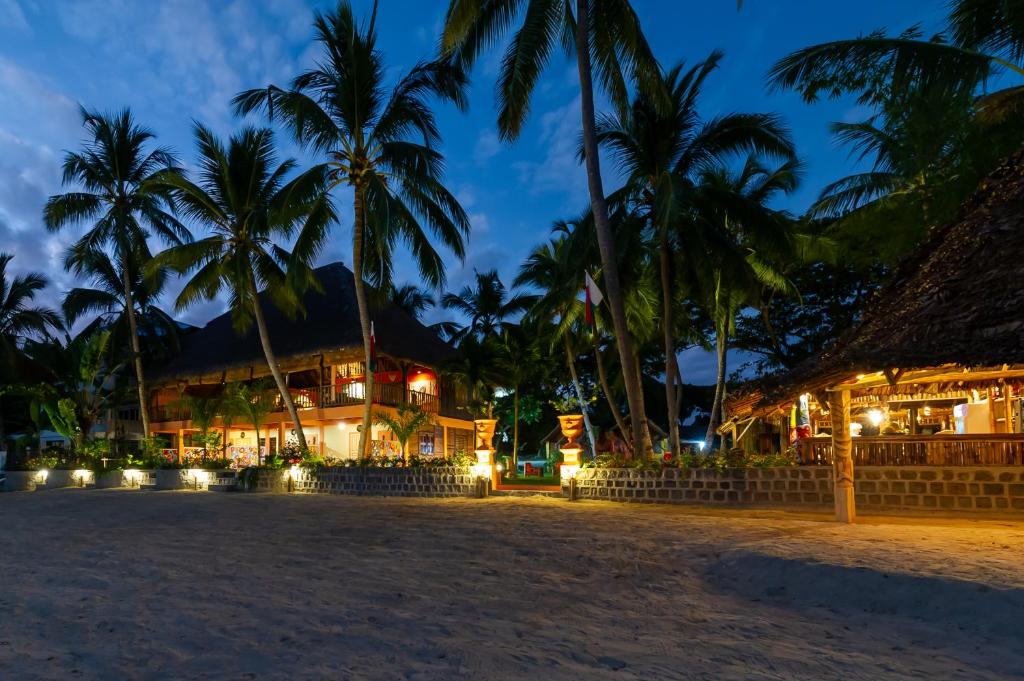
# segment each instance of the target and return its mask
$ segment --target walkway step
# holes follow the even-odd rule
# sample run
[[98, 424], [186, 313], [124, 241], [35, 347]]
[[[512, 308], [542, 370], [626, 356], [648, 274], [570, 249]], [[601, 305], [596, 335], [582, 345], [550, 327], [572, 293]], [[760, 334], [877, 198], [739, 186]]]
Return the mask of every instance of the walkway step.
[[562, 491], [538, 490], [524, 490], [522, 489], [508, 490], [495, 489], [490, 492], [490, 496], [501, 497], [539, 497], [564, 498]]

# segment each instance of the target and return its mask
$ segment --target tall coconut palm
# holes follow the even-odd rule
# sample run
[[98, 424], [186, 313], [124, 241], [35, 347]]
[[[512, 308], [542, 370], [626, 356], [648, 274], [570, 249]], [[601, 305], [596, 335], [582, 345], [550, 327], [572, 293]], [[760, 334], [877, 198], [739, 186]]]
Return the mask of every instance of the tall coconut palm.
[[[335, 219], [334, 209], [326, 190], [330, 170], [318, 165], [287, 181], [296, 164], [291, 159], [278, 163], [271, 130], [246, 128], [231, 137], [227, 146], [204, 126], [197, 124], [194, 129], [199, 152], [198, 182], [193, 182], [178, 174], [167, 174], [163, 179], [167, 186], [173, 188], [182, 213], [212, 231], [207, 237], [163, 251], [150, 262], [150, 272], [165, 266], [180, 273], [193, 272], [176, 299], [176, 308], [181, 311], [199, 301], [214, 299], [223, 289], [228, 293], [234, 327], [242, 333], [255, 323], [265, 358], [296, 432], [299, 446], [307, 447], [299, 416], [272, 347], [260, 290], [288, 315], [303, 313], [299, 295], [315, 283], [311, 267]], [[294, 237], [294, 243], [290, 252], [277, 244]]]
[[92, 288], [76, 287], [69, 290], [62, 301], [63, 315], [68, 325], [72, 326], [80, 319], [89, 315], [97, 315], [93, 323], [112, 332], [111, 344], [113, 348], [130, 349], [131, 328], [128, 317], [128, 305], [123, 286], [125, 278], [132, 282], [132, 296], [139, 335], [145, 337], [147, 344], [145, 353], [151, 357], [156, 354], [173, 352], [178, 346], [179, 327], [176, 321], [156, 304], [168, 281], [166, 269], [159, 269], [146, 278], [137, 254], [129, 257], [127, 263], [131, 270], [126, 278], [119, 268], [126, 263], [110, 260], [104, 252], [93, 249], [82, 252], [72, 249], [65, 260], [65, 268], [77, 275], [88, 277]]
[[453, 341], [460, 342], [470, 335], [482, 339], [499, 336], [510, 319], [524, 311], [527, 302], [522, 295], [510, 292], [502, 282], [496, 270], [491, 270], [486, 272], [475, 272], [475, 285], [465, 285], [458, 293], [446, 293], [441, 299], [442, 307], [459, 313], [468, 319], [468, 323], [460, 326], [450, 335]]
[[351, 188], [355, 221], [352, 232], [353, 267], [366, 364], [364, 409], [359, 451], [367, 457], [372, 416], [371, 318], [365, 282], [383, 291], [391, 286], [394, 248], [401, 242], [410, 249], [422, 277], [434, 288], [441, 288], [446, 280], [444, 262], [432, 243], [428, 232], [461, 260], [464, 256], [464, 238], [469, 232], [469, 219], [460, 204], [442, 183], [443, 159], [435, 147], [441, 139], [427, 98], [434, 96], [465, 108], [465, 75], [447, 63], [418, 63], [390, 88], [386, 86], [383, 56], [377, 48], [375, 27], [376, 1], [368, 24], [359, 25], [348, 0], [341, 0], [333, 12], [315, 15], [314, 28], [322, 50], [317, 67], [295, 78], [289, 91], [274, 86], [240, 93], [234, 100], [237, 111], [246, 113], [265, 108], [269, 116], [286, 124], [300, 143], [327, 157], [334, 184]]
[[126, 303], [132, 358], [144, 435], [149, 436], [149, 418], [138, 321], [129, 261], [134, 256], [144, 263], [150, 256], [147, 239], [153, 234], [167, 244], [179, 244], [191, 238], [189, 232], [172, 214], [167, 187], [153, 180], [159, 174], [172, 174], [177, 172], [174, 156], [165, 148], [148, 149], [154, 137], [152, 132], [138, 125], [127, 108], [112, 116], [81, 110], [83, 121], [89, 138], [81, 152], [68, 152], [63, 163], [63, 184], [76, 186], [77, 190], [50, 197], [44, 208], [44, 221], [48, 230], [55, 231], [74, 223], [91, 222], [92, 226], [73, 248], [79, 251], [107, 249], [119, 264], [122, 276], [121, 293]]
[[[48, 285], [48, 280], [41, 274], [31, 272], [22, 276], [9, 276], [8, 267], [14, 256], [6, 253], [0, 253], [0, 383], [9, 384], [16, 380], [17, 358], [21, 353], [20, 345], [31, 337], [45, 336], [49, 331], [58, 329], [61, 323], [58, 314], [46, 307], [33, 304], [36, 295]], [[6, 435], [2, 407], [0, 403], [0, 447]]]
[[659, 83], [665, 92], [658, 100], [668, 101], [668, 106], [660, 105], [644, 94], [636, 97], [630, 108], [613, 117], [604, 117], [598, 122], [597, 141], [611, 152], [627, 182], [617, 197], [629, 203], [652, 227], [658, 259], [662, 308], [661, 321], [663, 348], [665, 356], [665, 387], [671, 452], [680, 452], [676, 380], [679, 374], [675, 315], [676, 295], [675, 253], [684, 253], [691, 257], [702, 257], [692, 232], [681, 225], [690, 223], [685, 214], [692, 209], [692, 194], [697, 175], [703, 170], [723, 162], [728, 156], [741, 152], [755, 152], [791, 160], [795, 153], [792, 140], [778, 117], [770, 114], [726, 114], [704, 122], [696, 108], [706, 79], [718, 66], [723, 54], [715, 51], [708, 59], [685, 71], [681, 63], [665, 73]]
[[[657, 64], [640, 28], [640, 22], [628, 0], [522, 0], [450, 0], [442, 41], [442, 52], [466, 65], [474, 63], [482, 51], [503, 39], [520, 16], [523, 21], [515, 31], [503, 59], [498, 83], [499, 133], [506, 141], [517, 138], [529, 111], [532, 92], [552, 53], [560, 45], [575, 56], [579, 83], [584, 155], [594, 224], [620, 361], [624, 370], [626, 394], [633, 423], [647, 423], [642, 406], [642, 391], [627, 317], [617, 255], [608, 206], [604, 195], [597, 139], [593, 78], [595, 73], [614, 104], [623, 109], [629, 101], [625, 72], [644, 87], [656, 79]], [[635, 451], [644, 451], [643, 428], [634, 428]]]

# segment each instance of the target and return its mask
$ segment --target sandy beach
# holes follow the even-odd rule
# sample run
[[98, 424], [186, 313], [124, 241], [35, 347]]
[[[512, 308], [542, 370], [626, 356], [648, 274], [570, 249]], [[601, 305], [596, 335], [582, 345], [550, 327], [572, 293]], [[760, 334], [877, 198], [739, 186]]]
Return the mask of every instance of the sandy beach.
[[738, 512], [541, 499], [433, 500], [85, 490], [0, 494], [0, 678], [5, 679], [657, 679], [1007, 679], [1024, 677], [1024, 522], [875, 517], [855, 526], [837, 526], [818, 517], [769, 512]]

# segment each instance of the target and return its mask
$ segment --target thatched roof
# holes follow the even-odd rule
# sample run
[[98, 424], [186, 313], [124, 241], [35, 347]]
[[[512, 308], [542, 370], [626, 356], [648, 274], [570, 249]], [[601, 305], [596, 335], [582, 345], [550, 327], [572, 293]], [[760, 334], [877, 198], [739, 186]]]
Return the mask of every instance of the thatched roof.
[[974, 195], [963, 204], [956, 220], [932, 231], [926, 241], [901, 263], [892, 276], [867, 305], [860, 324], [842, 337], [830, 351], [782, 376], [757, 386], [764, 396], [759, 406], [792, 398], [799, 392], [812, 392], [840, 383], [859, 373], [898, 369], [920, 369], [949, 365], [972, 367], [1024, 363], [1024, 148], [1012, 156], [982, 182]]
[[[340, 263], [333, 263], [314, 270], [324, 292], [308, 291], [303, 298], [306, 316], [290, 319], [273, 304], [264, 291], [259, 294], [270, 332], [271, 344], [279, 361], [362, 347], [362, 341], [352, 271]], [[182, 339], [182, 353], [162, 366], [151, 367], [150, 372], [155, 380], [182, 379], [241, 367], [266, 365], [255, 325], [240, 337], [233, 327], [230, 313], [225, 313]], [[436, 366], [453, 356], [454, 349], [423, 324], [395, 305], [388, 304], [372, 311], [378, 353], [394, 358]]]

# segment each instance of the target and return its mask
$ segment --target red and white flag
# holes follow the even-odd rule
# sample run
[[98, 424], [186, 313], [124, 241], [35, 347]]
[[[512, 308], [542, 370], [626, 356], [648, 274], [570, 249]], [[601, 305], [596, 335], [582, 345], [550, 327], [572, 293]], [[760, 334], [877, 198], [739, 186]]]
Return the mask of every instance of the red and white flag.
[[600, 305], [604, 298], [603, 294], [588, 272], [585, 272], [585, 283], [584, 287], [586, 300], [585, 317], [587, 323], [593, 331], [596, 327], [594, 312], [594, 307]]

